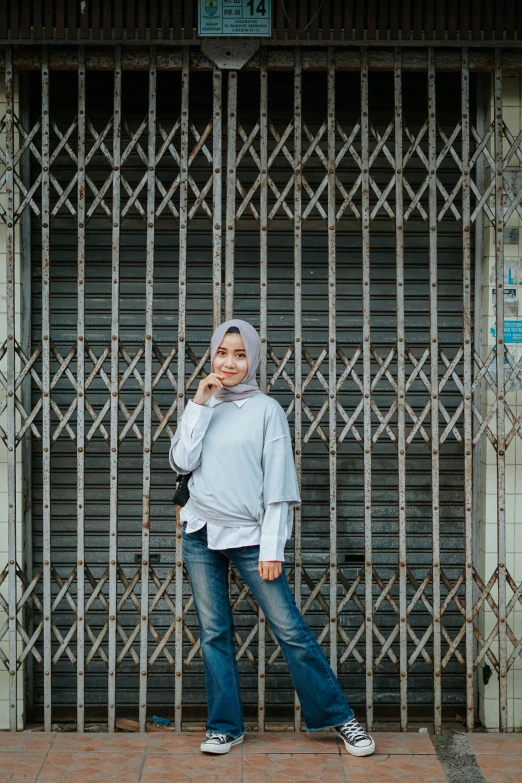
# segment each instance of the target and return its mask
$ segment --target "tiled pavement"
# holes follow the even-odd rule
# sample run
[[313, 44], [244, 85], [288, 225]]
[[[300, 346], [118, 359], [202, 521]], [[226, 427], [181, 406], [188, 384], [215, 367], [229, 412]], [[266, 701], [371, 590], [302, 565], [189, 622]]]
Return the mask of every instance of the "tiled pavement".
[[483, 775], [488, 783], [522, 783], [522, 733], [512, 734], [473, 734], [468, 736], [468, 742], [477, 759]]
[[[288, 732], [248, 733], [243, 745], [233, 748], [230, 753], [220, 757], [199, 753], [202, 732], [189, 732], [179, 735], [167, 733], [135, 734], [14, 733], [0, 732], [0, 783], [162, 783], [314, 783], [448, 783], [429, 735], [417, 733], [375, 733], [377, 751], [372, 757], [357, 759], [346, 753], [343, 745], [331, 731], [297, 735]], [[522, 783], [522, 734], [466, 734], [487, 783]]]

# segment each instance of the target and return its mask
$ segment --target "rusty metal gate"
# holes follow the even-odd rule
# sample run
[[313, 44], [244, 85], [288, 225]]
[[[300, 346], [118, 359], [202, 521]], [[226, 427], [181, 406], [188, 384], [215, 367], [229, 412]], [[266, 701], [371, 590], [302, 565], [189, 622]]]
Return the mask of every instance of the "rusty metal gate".
[[[17, 670], [27, 668], [29, 691], [49, 730], [54, 710], [74, 703], [79, 731], [91, 707], [103, 705], [112, 731], [118, 709], [136, 706], [142, 728], [152, 707], [171, 701], [177, 730], [194, 703], [203, 703], [200, 657], [192, 601], [183, 566], [181, 538], [171, 503], [173, 476], [166, 467], [168, 445], [178, 416], [208, 365], [210, 332], [223, 318], [242, 316], [258, 324], [263, 344], [260, 387], [277, 396], [288, 412], [302, 494], [287, 562], [296, 600], [324, 646], [347, 694], [364, 707], [370, 727], [382, 707], [397, 706], [403, 730], [417, 706], [428, 703], [439, 731], [445, 705], [464, 704], [469, 729], [475, 717], [476, 671], [486, 659], [500, 678], [500, 727], [507, 727], [507, 674], [522, 648], [509, 620], [522, 592], [506, 569], [505, 450], [522, 433], [504, 396], [522, 372], [503, 348], [503, 297], [497, 302], [497, 345], [485, 360], [473, 338], [473, 235], [480, 246], [484, 220], [496, 232], [496, 289], [503, 287], [503, 224], [515, 210], [522, 216], [520, 197], [503, 177], [506, 161], [522, 152], [502, 121], [502, 51], [494, 50], [494, 120], [487, 128], [476, 108], [472, 71], [485, 57], [468, 53], [339, 50], [332, 46], [309, 52], [263, 48], [248, 72], [222, 71], [188, 46], [163, 52], [152, 46], [147, 70], [130, 78], [120, 45], [111, 50], [110, 73], [97, 74], [81, 46], [74, 50], [75, 71], [65, 75], [51, 68], [49, 49], [44, 45], [29, 66], [36, 73], [18, 84], [12, 48], [5, 51], [5, 108], [0, 149], [7, 262], [7, 332], [1, 348], [1, 434], [8, 453], [9, 555], [0, 578], [9, 588], [0, 605], [8, 614], [0, 635], [10, 643], [0, 658], [10, 672], [11, 725], [16, 726]], [[291, 704], [296, 730], [302, 721], [279, 647], [247, 590], [233, 573], [231, 595], [237, 620], [237, 649], [249, 696], [255, 695], [258, 728]], [[498, 473], [498, 564], [493, 573], [482, 574], [475, 554], [478, 448], [486, 438], [496, 450]], [[16, 491], [17, 449], [33, 481], [26, 558], [17, 563]], [[31, 294], [31, 323], [16, 334], [16, 251], [23, 247], [22, 281]], [[486, 636], [479, 618], [486, 602], [497, 622]], [[493, 400], [481, 406], [480, 389], [493, 392]]]

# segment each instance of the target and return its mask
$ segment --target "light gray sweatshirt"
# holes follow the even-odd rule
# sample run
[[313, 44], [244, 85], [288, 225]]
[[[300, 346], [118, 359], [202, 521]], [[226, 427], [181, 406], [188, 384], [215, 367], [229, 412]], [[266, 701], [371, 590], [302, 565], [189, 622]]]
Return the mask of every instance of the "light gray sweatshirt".
[[[291, 508], [301, 504], [288, 424], [284, 410], [276, 400], [262, 393], [249, 399], [248, 403], [240, 407], [227, 401], [211, 408], [206, 402], [205, 407], [211, 411], [211, 417], [202, 442], [201, 456], [197, 465], [193, 466], [189, 486], [191, 506], [199, 519], [218, 525], [237, 526], [261, 525], [265, 510], [269, 503], [286, 500]], [[172, 468], [177, 469], [172, 462], [173, 449], [180, 436], [179, 424], [172, 441], [170, 453]]]

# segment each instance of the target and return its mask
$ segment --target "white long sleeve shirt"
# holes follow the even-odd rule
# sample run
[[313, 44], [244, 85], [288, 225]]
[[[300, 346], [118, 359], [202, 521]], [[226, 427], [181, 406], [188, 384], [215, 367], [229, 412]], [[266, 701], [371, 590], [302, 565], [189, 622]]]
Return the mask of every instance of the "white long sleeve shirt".
[[[207, 525], [207, 540], [209, 548], [217, 550], [245, 546], [260, 545], [259, 560], [273, 560], [284, 561], [284, 547], [287, 540], [291, 537], [293, 524], [293, 514], [288, 502], [283, 500], [268, 503], [264, 513], [261, 525], [242, 524], [227, 525], [225, 520], [221, 519], [219, 524], [214, 524], [211, 519], [204, 520], [198, 515], [190, 498], [186, 505], [180, 511], [180, 521], [187, 522], [186, 533], [192, 533]], [[203, 405], [199, 405], [190, 400], [179, 424], [179, 438], [173, 437], [169, 456], [171, 467], [179, 473], [186, 473], [195, 469], [201, 460], [203, 439], [212, 418], [214, 408], [223, 402], [213, 396]], [[281, 445], [274, 442], [287, 435], [280, 435], [273, 439], [272, 447], [276, 456], [282, 449]], [[253, 398], [233, 402], [239, 409]]]

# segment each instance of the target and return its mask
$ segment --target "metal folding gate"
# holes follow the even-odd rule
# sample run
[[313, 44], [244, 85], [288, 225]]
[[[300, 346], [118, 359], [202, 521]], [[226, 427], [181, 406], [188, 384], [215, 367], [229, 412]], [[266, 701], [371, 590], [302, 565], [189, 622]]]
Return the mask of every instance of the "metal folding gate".
[[[89, 675], [106, 683], [98, 702], [107, 706], [110, 731], [129, 681], [135, 682], [140, 724], [144, 729], [152, 685], [172, 683], [175, 726], [182, 727], [183, 683], [195, 675], [199, 652], [189, 587], [185, 579], [179, 525], [175, 532], [165, 460], [175, 420], [208, 364], [209, 331], [224, 319], [238, 314], [258, 323], [263, 345], [260, 376], [262, 390], [277, 394], [289, 414], [304, 506], [297, 511], [290, 573], [298, 606], [307, 614], [346, 688], [359, 681], [369, 726], [386, 690], [396, 691], [402, 729], [406, 729], [416, 676], [432, 694], [434, 726], [441, 727], [445, 678], [464, 693], [468, 728], [474, 725], [477, 668], [487, 658], [500, 677], [500, 727], [507, 727], [507, 674], [522, 650], [509, 619], [522, 593], [506, 568], [505, 451], [522, 433], [505, 396], [522, 372], [503, 346], [503, 297], [496, 302], [496, 346], [485, 360], [473, 345], [472, 234], [481, 239], [484, 220], [496, 231], [496, 290], [503, 288], [503, 223], [522, 206], [503, 174], [506, 161], [522, 152], [502, 120], [502, 52], [494, 50], [494, 119], [488, 128], [475, 116], [467, 48], [458, 54], [458, 115], [444, 115], [445, 93], [437, 89], [438, 70], [455, 69], [455, 57], [434, 52], [377, 54], [374, 62], [389, 69], [390, 116], [371, 106], [371, 53], [324, 48], [309, 56], [297, 48], [281, 54], [262, 48], [256, 70], [258, 110], [244, 122], [241, 111], [242, 72], [219, 70], [187, 46], [165, 58], [151, 46], [144, 118], [127, 117], [122, 49], [116, 45], [110, 111], [88, 114], [89, 72], [84, 48], [78, 47], [74, 85], [78, 111], [54, 117], [52, 90], [61, 81], [49, 67], [49, 50], [41, 47], [37, 117], [24, 104], [17, 114], [13, 49], [6, 47], [1, 186], [8, 194], [0, 212], [5, 227], [7, 262], [7, 335], [0, 351], [5, 398], [0, 404], [1, 436], [8, 449], [9, 559], [0, 577], [9, 587], [0, 604], [9, 616], [0, 631], [10, 644], [0, 657], [10, 674], [11, 725], [16, 726], [17, 670], [25, 664], [41, 691], [46, 728], [60, 700], [60, 678], [75, 675], [78, 730], [84, 727]], [[258, 726], [265, 727], [266, 679], [275, 671], [285, 680], [280, 649], [239, 577], [232, 573], [231, 596], [238, 620], [238, 656], [255, 676]], [[477, 453], [485, 437], [496, 449], [498, 484], [498, 566], [484, 575], [474, 554]], [[16, 563], [16, 454], [32, 443], [34, 556]], [[26, 258], [32, 223], [32, 338], [15, 332], [15, 243], [22, 236]], [[269, 79], [291, 67], [293, 106], [271, 118]], [[410, 64], [419, 71], [427, 104], [410, 119], [401, 90]], [[324, 90], [308, 96], [303, 84], [309, 69], [323, 70]], [[357, 110], [342, 92], [344, 71], [357, 73]], [[207, 80], [208, 118], [202, 122], [201, 91], [190, 91], [200, 69]], [[157, 104], [168, 89], [179, 92], [179, 114]], [[392, 275], [378, 277], [382, 246], [393, 254]], [[487, 636], [479, 619], [486, 602], [497, 619]], [[65, 539], [74, 542], [75, 563], [63, 556]], [[295, 728], [302, 725], [298, 701], [294, 703]], [[481, 406], [481, 387], [495, 394]], [[132, 526], [132, 504], [139, 509], [139, 524]], [[134, 265], [128, 278], [123, 273], [132, 254]]]

